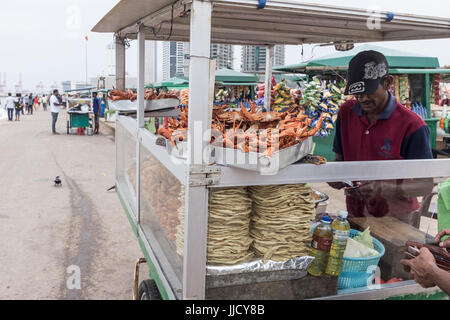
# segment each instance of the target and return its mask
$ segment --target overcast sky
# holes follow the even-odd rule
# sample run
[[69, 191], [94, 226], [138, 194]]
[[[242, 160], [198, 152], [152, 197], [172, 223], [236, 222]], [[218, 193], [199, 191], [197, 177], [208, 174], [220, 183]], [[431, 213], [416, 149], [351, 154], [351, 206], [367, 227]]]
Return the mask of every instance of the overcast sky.
[[[34, 89], [40, 80], [47, 86], [55, 82], [59, 83], [64, 80], [85, 80], [86, 43], [83, 36], [88, 35], [88, 76], [92, 77], [101, 74], [106, 68], [110, 59], [106, 47], [112, 40], [112, 35], [88, 32], [119, 0], [0, 0], [0, 74], [7, 73], [7, 85], [10, 90], [17, 82], [21, 72], [25, 89]], [[372, 1], [338, 0], [308, 0], [304, 1], [328, 4], [415, 14], [448, 17], [450, 22], [450, 0], [376, 0], [377, 6], [371, 5]], [[442, 66], [446, 64], [450, 66], [450, 39], [440, 40], [407, 41], [375, 44], [420, 54], [438, 57]], [[304, 57], [301, 56], [301, 46], [287, 46], [286, 64], [291, 64], [310, 59], [313, 55], [317, 57], [334, 52], [332, 47], [317, 47], [312, 51], [314, 46], [304, 46]], [[135, 41], [127, 52], [127, 70], [132, 74], [136, 74], [136, 52]], [[236, 48], [235, 68], [239, 68], [240, 62], [238, 58], [240, 50]], [[161, 75], [161, 66], [158, 73]]]

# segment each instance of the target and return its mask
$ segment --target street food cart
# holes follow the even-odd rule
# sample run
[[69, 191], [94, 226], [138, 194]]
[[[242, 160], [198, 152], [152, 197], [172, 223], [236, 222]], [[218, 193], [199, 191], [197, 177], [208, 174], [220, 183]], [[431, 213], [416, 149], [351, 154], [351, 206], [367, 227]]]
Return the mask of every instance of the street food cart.
[[64, 90], [67, 95], [66, 105], [67, 119], [67, 134], [72, 134], [79, 133], [81, 128], [84, 129], [88, 129], [88, 132], [92, 132], [92, 125], [91, 114], [93, 114], [92, 107], [92, 103], [91, 92], [97, 88], [95, 87], [87, 87], [82, 89]]
[[[450, 159], [425, 160], [338, 162], [321, 165], [298, 163], [289, 166], [272, 175], [263, 175], [258, 172], [215, 163], [214, 157], [209, 148], [209, 137], [204, 135], [211, 122], [215, 64], [210, 57], [210, 43], [226, 43], [244, 45], [267, 45], [266, 88], [270, 88], [274, 44], [285, 44], [390, 41], [450, 38], [448, 19], [384, 12], [372, 13], [367, 10], [285, 1], [227, 0], [208, 1], [192, 0], [179, 1], [161, 0], [150, 1], [122, 0], [93, 28], [94, 32], [114, 33], [116, 40], [116, 71], [118, 89], [125, 90], [125, 38], [138, 40], [138, 110], [136, 118], [118, 115], [116, 129], [116, 189], [149, 266], [151, 282], [145, 282], [144, 294], [147, 298], [180, 299], [297, 299], [309, 298], [330, 299], [378, 299], [415, 294], [443, 297], [437, 288], [423, 289], [411, 280], [348, 291], [337, 291], [336, 279], [309, 277], [303, 267], [283, 270], [263, 269], [259, 272], [213, 273], [207, 264], [208, 208], [208, 196], [221, 188], [242, 186], [285, 185], [304, 183], [397, 179], [444, 178], [450, 176]], [[164, 146], [159, 145], [159, 138], [144, 128], [144, 112], [145, 41], [163, 40], [190, 42], [189, 106], [189, 139], [187, 143], [187, 159], [172, 157]], [[165, 215], [177, 200], [180, 205], [175, 212], [182, 211], [184, 218], [178, 225], [173, 226], [174, 219]], [[367, 28], [369, 19], [378, 19], [382, 29]], [[159, 183], [148, 183], [147, 176], [156, 174]], [[270, 90], [266, 90], [266, 109], [270, 108]], [[184, 238], [176, 237], [180, 227], [184, 228]], [[392, 230], [401, 236], [403, 230]], [[154, 189], [164, 185], [163, 189]]]

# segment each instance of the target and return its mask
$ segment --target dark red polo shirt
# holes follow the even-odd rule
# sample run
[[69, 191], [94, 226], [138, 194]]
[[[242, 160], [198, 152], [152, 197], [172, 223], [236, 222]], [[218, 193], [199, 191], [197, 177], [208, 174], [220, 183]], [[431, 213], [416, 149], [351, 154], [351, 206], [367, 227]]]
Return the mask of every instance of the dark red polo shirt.
[[[387, 105], [376, 121], [370, 124], [363, 112], [358, 100], [348, 101], [341, 106], [336, 125], [336, 133], [333, 148], [334, 152], [342, 155], [345, 161], [395, 160], [408, 159], [432, 159], [432, 154], [430, 144], [428, 126], [420, 117], [402, 105], [389, 93], [389, 99]], [[403, 216], [419, 208], [417, 198], [408, 198], [396, 200], [376, 199], [366, 201], [351, 197], [347, 197], [347, 209], [352, 216], [363, 216], [367, 215], [378, 216], [392, 215]]]

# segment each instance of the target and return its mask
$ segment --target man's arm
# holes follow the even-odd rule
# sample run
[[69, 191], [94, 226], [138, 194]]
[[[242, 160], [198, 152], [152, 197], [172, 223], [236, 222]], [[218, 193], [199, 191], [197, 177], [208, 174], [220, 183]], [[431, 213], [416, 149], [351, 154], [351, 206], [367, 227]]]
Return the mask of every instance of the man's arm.
[[432, 178], [417, 178], [419, 179], [396, 180], [367, 181], [362, 183], [358, 190], [363, 197], [369, 199], [378, 196], [388, 199], [396, 199], [411, 198], [423, 196], [430, 194], [432, 191], [434, 186], [434, 182]]
[[[400, 262], [405, 266], [409, 267], [411, 276], [415, 281], [425, 288], [437, 286], [447, 294], [450, 295], [450, 273], [442, 269], [437, 266], [435, 258], [427, 248], [422, 248], [420, 251], [420, 255], [411, 260], [401, 260]], [[442, 238], [447, 235], [450, 235], [450, 228], [442, 231], [435, 237], [434, 242], [441, 247], [449, 249], [450, 247], [450, 238], [441, 242]]]
[[434, 281], [438, 287], [448, 295], [450, 295], [450, 273], [442, 269], [438, 268], [437, 267], [435, 271], [434, 269]]
[[402, 183], [397, 183], [397, 191], [400, 196], [414, 197], [418, 197], [430, 194], [434, 187], [434, 182], [433, 178], [424, 178], [420, 179], [414, 179], [404, 180], [400, 182]]
[[443, 290], [446, 294], [450, 294], [450, 273], [447, 272], [441, 269], [437, 266], [435, 258], [427, 248], [423, 247], [420, 251], [420, 254], [416, 258], [409, 260], [404, 259], [400, 261], [403, 265], [410, 269], [410, 277], [413, 279], [424, 288], [430, 288], [436, 286]]

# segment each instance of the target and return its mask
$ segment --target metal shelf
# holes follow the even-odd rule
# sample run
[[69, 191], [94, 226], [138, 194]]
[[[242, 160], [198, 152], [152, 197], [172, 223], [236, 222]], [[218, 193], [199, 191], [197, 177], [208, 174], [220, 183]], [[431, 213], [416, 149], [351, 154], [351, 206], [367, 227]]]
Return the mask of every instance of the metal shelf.
[[301, 183], [326, 182], [335, 182], [345, 180], [357, 181], [372, 180], [397, 179], [450, 177], [450, 159], [439, 159], [437, 160], [408, 160], [386, 161], [341, 162], [331, 162], [323, 165], [303, 164], [294, 164], [281, 170], [275, 175], [262, 175], [258, 173], [230, 167], [217, 166], [215, 167], [221, 169], [221, 176], [220, 181], [217, 187], [256, 185], [290, 184]]

